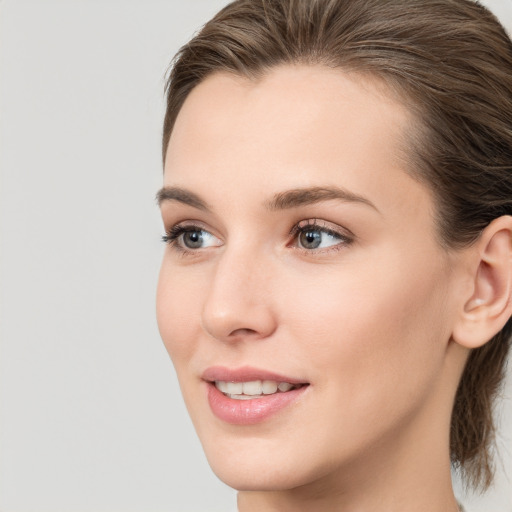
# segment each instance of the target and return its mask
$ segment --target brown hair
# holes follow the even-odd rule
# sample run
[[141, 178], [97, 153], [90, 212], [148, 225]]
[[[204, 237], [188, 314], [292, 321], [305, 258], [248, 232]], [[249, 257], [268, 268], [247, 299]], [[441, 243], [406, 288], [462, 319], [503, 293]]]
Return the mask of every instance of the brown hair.
[[[512, 214], [512, 42], [495, 17], [477, 2], [468, 0], [236, 0], [220, 11], [176, 56], [166, 85], [167, 105], [163, 133], [163, 158], [177, 116], [190, 91], [214, 71], [226, 71], [255, 79], [276, 65], [287, 63], [321, 64], [378, 77], [399, 95], [419, 121], [410, 140], [413, 175], [432, 188], [437, 204], [437, 221], [441, 243], [448, 249], [462, 247], [475, 241], [486, 226], [496, 217]], [[452, 461], [475, 487], [487, 488], [492, 481], [493, 469], [491, 452], [494, 438], [493, 403], [503, 380], [512, 331], [510, 319], [504, 329], [485, 345], [471, 352], [456, 395], [451, 423], [450, 444]]]

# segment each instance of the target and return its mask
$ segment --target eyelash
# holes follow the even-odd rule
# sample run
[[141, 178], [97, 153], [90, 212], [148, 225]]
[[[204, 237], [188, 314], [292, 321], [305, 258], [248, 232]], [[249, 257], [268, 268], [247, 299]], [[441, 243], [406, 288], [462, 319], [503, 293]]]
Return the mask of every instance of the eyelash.
[[[320, 253], [324, 254], [341, 250], [352, 244], [355, 238], [353, 234], [349, 232], [345, 234], [338, 230], [331, 229], [317, 219], [308, 219], [300, 222], [294, 225], [290, 231], [288, 236], [292, 237], [295, 242], [294, 248], [306, 254], [312, 255], [310, 254]], [[321, 249], [308, 249], [296, 245], [298, 242], [298, 238], [301, 233], [306, 233], [309, 231], [318, 231], [331, 236], [339, 240], [337, 244]]]
[[188, 232], [205, 231], [202, 227], [195, 225], [176, 225], [167, 230], [166, 229], [166, 234], [162, 236], [162, 241], [167, 244], [177, 251], [182, 254], [191, 254], [197, 251], [196, 250], [192, 250], [185, 247], [179, 244], [179, 240], [180, 236]]
[[[328, 252], [341, 250], [353, 243], [355, 237], [352, 233], [348, 234], [344, 234], [339, 231], [331, 229], [324, 225], [321, 225], [317, 219], [312, 219], [308, 220], [304, 220], [294, 225], [289, 232], [289, 236], [292, 237], [296, 244], [301, 233], [305, 233], [309, 231], [318, 231], [333, 237], [339, 239], [339, 243], [321, 250], [309, 249], [295, 245], [294, 247], [302, 252], [310, 255], [319, 252], [324, 254]], [[182, 235], [189, 232], [207, 231], [199, 225], [183, 225], [178, 224], [170, 228], [162, 237], [162, 241], [183, 255], [187, 255], [197, 254], [198, 249], [189, 249], [180, 244], [179, 240]]]

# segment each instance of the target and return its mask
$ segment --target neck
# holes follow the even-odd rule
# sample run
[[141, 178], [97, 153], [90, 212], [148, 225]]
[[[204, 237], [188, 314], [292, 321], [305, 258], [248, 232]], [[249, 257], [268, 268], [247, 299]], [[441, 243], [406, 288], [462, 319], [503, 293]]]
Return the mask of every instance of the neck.
[[356, 501], [350, 500], [345, 496], [330, 496], [300, 498], [300, 495], [285, 496], [280, 493], [260, 493], [248, 491], [238, 493], [238, 512], [323, 512], [327, 510], [343, 512], [366, 512], [370, 510], [377, 510], [381, 512], [409, 512], [413, 510], [417, 512], [460, 512], [452, 492], [446, 492], [444, 498], [440, 492], [435, 496], [430, 496], [428, 502], [424, 499], [406, 500], [399, 496], [388, 496], [380, 500], [370, 496]]

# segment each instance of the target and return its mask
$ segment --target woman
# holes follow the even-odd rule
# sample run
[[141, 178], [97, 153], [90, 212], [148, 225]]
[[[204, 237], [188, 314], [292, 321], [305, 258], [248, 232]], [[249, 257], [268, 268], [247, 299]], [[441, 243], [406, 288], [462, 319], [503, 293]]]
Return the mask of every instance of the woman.
[[239, 511], [458, 511], [450, 476], [451, 463], [462, 469], [470, 483], [485, 489], [492, 481], [491, 443], [493, 436], [492, 402], [502, 380], [510, 339], [512, 304], [512, 44], [500, 24], [485, 8], [469, 0], [237, 0], [222, 10], [178, 53], [167, 86], [167, 108], [163, 133], [164, 185], [158, 195], [168, 243], [160, 274], [157, 309], [160, 332], [175, 366], [187, 406], [212, 469], [224, 482], [238, 490]]

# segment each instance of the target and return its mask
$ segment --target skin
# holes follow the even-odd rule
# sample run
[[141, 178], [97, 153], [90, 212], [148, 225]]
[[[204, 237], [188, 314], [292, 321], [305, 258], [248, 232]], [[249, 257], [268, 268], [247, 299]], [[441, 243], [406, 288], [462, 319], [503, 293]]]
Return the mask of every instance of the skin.
[[[161, 211], [166, 230], [178, 224], [196, 225], [208, 233], [206, 246], [185, 253], [179, 249], [182, 239], [166, 247], [159, 279], [157, 313], [160, 332], [174, 364], [187, 407], [213, 471], [226, 483], [239, 490], [239, 511], [253, 511], [448, 511], [458, 511], [451, 486], [449, 452], [449, 422], [455, 392], [468, 351], [452, 339], [463, 305], [472, 292], [471, 272], [477, 264], [464, 251], [450, 252], [440, 246], [433, 219], [434, 207], [430, 190], [409, 175], [405, 136], [415, 121], [410, 113], [376, 81], [323, 67], [285, 66], [273, 69], [257, 81], [221, 73], [211, 75], [191, 92], [180, 112], [169, 143], [163, 185], [190, 190], [208, 204], [208, 211], [178, 200], [162, 200]], [[310, 384], [298, 401], [263, 422], [245, 426], [229, 425], [211, 414], [201, 374], [215, 364], [232, 368], [249, 365], [297, 378]], [[285, 209], [268, 209], [267, 204], [275, 195], [291, 189], [336, 186], [365, 199], [360, 201], [332, 199]], [[302, 247], [289, 229], [307, 220], [339, 233], [342, 238], [322, 236], [322, 247], [313, 250]]]

